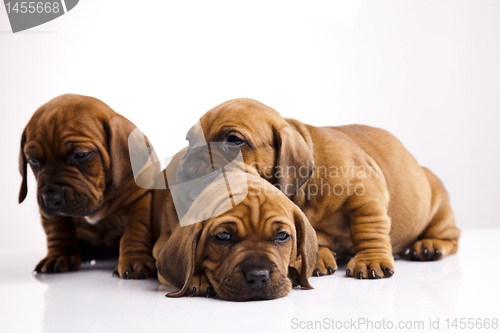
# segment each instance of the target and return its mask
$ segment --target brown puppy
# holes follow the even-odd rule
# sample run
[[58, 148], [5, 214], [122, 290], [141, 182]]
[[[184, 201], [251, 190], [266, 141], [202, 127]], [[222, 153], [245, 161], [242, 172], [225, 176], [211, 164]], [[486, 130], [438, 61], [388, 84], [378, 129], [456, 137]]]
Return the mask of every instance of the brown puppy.
[[[332, 274], [337, 268], [335, 253], [353, 256], [347, 267], [347, 276], [367, 278], [391, 277], [394, 273], [393, 254], [407, 253], [415, 260], [436, 260], [456, 252], [460, 233], [455, 224], [447, 193], [438, 178], [429, 170], [420, 166], [413, 157], [394, 136], [384, 130], [358, 125], [335, 127], [313, 127], [292, 119], [284, 119], [273, 109], [252, 99], [235, 99], [224, 103], [207, 112], [200, 120], [203, 138], [208, 142], [224, 142], [241, 147], [247, 172], [257, 174], [277, 186], [301, 208], [317, 232], [319, 255], [315, 275]], [[197, 161], [198, 156], [188, 150], [180, 164], [179, 177], [185, 181], [206, 173], [205, 166]], [[200, 126], [195, 126], [188, 132], [187, 139], [192, 143], [200, 140]]]
[[155, 277], [156, 271], [152, 251], [153, 243], [151, 207], [153, 192], [140, 188], [135, 184], [128, 152], [127, 137], [136, 127], [124, 117], [116, 113], [100, 100], [90, 97], [69, 94], [56, 97], [38, 109], [27, 125], [22, 135], [20, 157], [20, 170], [23, 178], [19, 197], [20, 204], [27, 195], [27, 164], [29, 164], [37, 180], [38, 191], [37, 196], [43, 226], [47, 235], [48, 255], [34, 268], [38, 272], [46, 273], [70, 271], [79, 269], [82, 258], [87, 259], [108, 253], [119, 253], [119, 262], [117, 272], [122, 278], [140, 278]]
[[[314, 230], [301, 210], [276, 188], [261, 178], [242, 172], [245, 188], [231, 188], [232, 196], [219, 192], [214, 183], [204, 189], [193, 204], [184, 219], [199, 221], [199, 216], [209, 211], [215, 216], [202, 222], [181, 227], [172, 206], [171, 197], [167, 198], [166, 212], [164, 216], [162, 235], [156, 244], [154, 250], [160, 281], [180, 288], [178, 292], [167, 294], [174, 297], [185, 295], [216, 295], [223, 299], [237, 301], [253, 299], [272, 299], [284, 296], [292, 289], [292, 282], [305, 288], [312, 288], [307, 280], [312, 274], [317, 258], [317, 243]], [[241, 202], [232, 209], [219, 213], [224, 203], [237, 198]]]

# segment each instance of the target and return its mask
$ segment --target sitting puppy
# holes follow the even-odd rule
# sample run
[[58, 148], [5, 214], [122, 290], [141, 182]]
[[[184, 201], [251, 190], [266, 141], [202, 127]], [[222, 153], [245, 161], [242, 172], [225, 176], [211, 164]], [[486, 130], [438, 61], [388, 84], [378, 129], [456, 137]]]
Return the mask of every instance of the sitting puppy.
[[153, 238], [151, 207], [153, 191], [140, 188], [135, 183], [128, 152], [127, 137], [136, 128], [130, 121], [115, 112], [98, 99], [77, 95], [62, 95], [48, 102], [37, 110], [27, 125], [22, 135], [20, 157], [20, 167], [22, 182], [19, 198], [20, 204], [27, 196], [27, 164], [29, 164], [37, 180], [38, 191], [37, 196], [43, 226], [47, 235], [48, 255], [36, 266], [35, 271], [43, 273], [65, 272], [79, 269], [82, 260], [119, 252], [119, 263], [115, 273], [124, 278], [147, 278], [156, 276], [155, 262], [152, 256]]
[[[307, 288], [312, 288], [307, 280], [312, 274], [317, 258], [317, 243], [314, 230], [301, 210], [282, 193], [262, 178], [241, 172], [238, 176], [245, 178], [240, 183], [246, 186], [231, 187], [231, 195], [226, 191], [221, 191], [217, 184], [217, 180], [213, 180], [196, 198], [183, 220], [189, 220], [184, 227], [180, 226], [169, 191], [162, 191], [167, 194], [162, 230], [162, 234], [155, 245], [153, 252], [157, 262], [158, 275], [161, 282], [175, 286], [181, 290], [166, 295], [173, 297], [188, 295], [206, 296], [215, 295], [225, 300], [240, 301], [255, 299], [272, 299], [285, 296], [292, 289], [292, 283]], [[228, 211], [223, 208], [228, 201], [241, 202]], [[212, 217], [197, 223], [206, 216], [208, 211]], [[224, 177], [232, 177], [228, 173], [219, 176], [224, 182]]]
[[289, 198], [301, 208], [316, 231], [319, 247], [319, 257], [314, 275], [333, 274], [337, 267], [335, 255], [341, 254], [353, 257], [347, 265], [347, 276], [359, 278], [372, 278], [389, 277], [394, 274], [393, 254], [405, 253], [415, 260], [437, 260], [457, 251], [460, 232], [455, 224], [447, 193], [439, 179], [429, 170], [421, 166], [394, 136], [383, 130], [366, 126], [356, 125], [336, 127], [313, 127], [292, 119], [284, 119], [273, 109], [252, 99], [235, 99], [224, 103], [207, 112], [187, 134], [190, 146], [179, 165], [179, 178], [185, 181], [206, 174], [211, 165], [200, 163], [198, 155], [191, 152], [201, 136], [203, 140], [240, 146], [247, 172], [259, 175], [282, 190]]

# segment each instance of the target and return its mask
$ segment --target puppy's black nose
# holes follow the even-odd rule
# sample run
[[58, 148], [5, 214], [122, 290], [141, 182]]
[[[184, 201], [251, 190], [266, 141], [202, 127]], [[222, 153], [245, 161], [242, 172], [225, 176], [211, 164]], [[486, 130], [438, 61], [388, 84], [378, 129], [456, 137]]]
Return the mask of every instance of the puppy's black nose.
[[267, 269], [261, 268], [257, 268], [255, 269], [250, 269], [244, 273], [245, 278], [247, 282], [250, 286], [251, 287], [255, 289], [259, 289], [264, 287], [268, 284], [269, 280], [269, 270]]
[[51, 192], [47, 192], [41, 195], [45, 206], [49, 208], [56, 209], [60, 207], [62, 205], [63, 201], [63, 197], [60, 193], [52, 191]]
[[207, 144], [199, 147], [188, 148], [186, 154], [180, 162], [179, 162], [177, 171], [180, 182], [186, 182], [209, 174], [213, 172], [212, 164], [210, 155], [209, 150]]
[[178, 168], [178, 173], [179, 181], [182, 182], [186, 182], [192, 180], [194, 177], [195, 172], [196, 172], [199, 165], [199, 163], [190, 163], [190, 161], [184, 159], [179, 163]]

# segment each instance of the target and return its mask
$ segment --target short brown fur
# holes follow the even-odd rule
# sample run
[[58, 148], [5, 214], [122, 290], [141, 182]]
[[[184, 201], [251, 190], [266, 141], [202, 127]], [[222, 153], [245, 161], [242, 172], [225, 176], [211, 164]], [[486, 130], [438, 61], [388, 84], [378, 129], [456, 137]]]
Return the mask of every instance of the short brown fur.
[[[216, 295], [225, 300], [241, 301], [255, 298], [272, 299], [286, 295], [292, 289], [292, 281], [305, 288], [312, 288], [307, 280], [312, 274], [317, 258], [317, 244], [314, 230], [301, 210], [278, 190], [259, 177], [248, 175], [248, 194], [242, 202], [232, 209], [208, 220], [183, 227], [179, 225], [171, 197], [167, 197], [163, 222], [162, 234], [154, 249], [160, 281], [178, 287], [179, 291], [167, 295], [173, 297], [185, 295]], [[258, 290], [251, 288], [245, 280], [243, 270], [248, 264], [255, 265], [266, 265], [270, 268], [270, 281], [266, 287]], [[229, 200], [227, 194], [214, 197], [214, 192], [208, 186], [193, 205], [203, 205], [204, 210], [215, 209], [225, 200]], [[222, 232], [231, 233], [232, 242], [219, 241], [214, 237]], [[291, 236], [285, 243], [275, 241], [276, 235], [280, 232], [285, 232]], [[296, 274], [300, 269], [300, 275]]]
[[[294, 119], [284, 119], [273, 109], [255, 100], [243, 98], [227, 101], [207, 112], [200, 120], [206, 142], [235, 140], [233, 136], [244, 142], [241, 146], [247, 172], [258, 175], [281, 188], [303, 211], [316, 231], [319, 245], [319, 258], [314, 275], [332, 274], [337, 268], [335, 254], [353, 256], [347, 266], [347, 275], [358, 278], [372, 278], [389, 277], [394, 274], [393, 254], [402, 253], [415, 260], [437, 260], [457, 251], [460, 232], [456, 226], [447, 193], [439, 179], [427, 169], [420, 166], [414, 158], [395, 137], [386, 131], [368, 126], [354, 125], [335, 127], [316, 127], [304, 124]], [[291, 174], [283, 171], [290, 167], [298, 171], [301, 167], [308, 172]], [[315, 189], [324, 189], [323, 193], [313, 193]]]
[[[67, 94], [55, 98], [38, 109], [27, 125], [22, 135], [20, 157], [20, 170], [23, 177], [19, 199], [21, 203], [27, 195], [27, 164], [31, 166], [37, 180], [37, 200], [40, 208], [42, 223], [47, 236], [48, 254], [34, 269], [42, 273], [64, 272], [79, 269], [82, 260], [119, 250], [118, 276], [125, 278], [140, 278], [155, 277], [156, 271], [152, 250], [154, 240], [152, 211], [153, 191], [140, 188], [134, 182], [128, 150], [127, 137], [136, 128], [132, 123], [99, 100], [91, 97]], [[58, 191], [64, 199], [60, 207], [48, 207], [43, 196]], [[89, 155], [81, 159], [76, 159], [76, 153]]]

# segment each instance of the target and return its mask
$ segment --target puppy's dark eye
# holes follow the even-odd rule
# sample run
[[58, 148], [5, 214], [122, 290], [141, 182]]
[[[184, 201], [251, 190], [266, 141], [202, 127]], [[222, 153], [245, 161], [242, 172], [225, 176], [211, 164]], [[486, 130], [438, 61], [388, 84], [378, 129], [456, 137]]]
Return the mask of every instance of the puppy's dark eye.
[[245, 143], [246, 142], [237, 136], [235, 135], [229, 135], [226, 141], [229, 143], [240, 146], [241, 145]]
[[231, 235], [229, 233], [225, 232], [222, 232], [218, 234], [217, 233], [216, 238], [219, 240], [229, 240], [231, 239]]
[[39, 161], [35, 159], [31, 158], [27, 160], [29, 161], [29, 163], [35, 166], [38, 165], [39, 165]]
[[288, 234], [284, 232], [281, 232], [277, 234], [276, 239], [276, 240], [280, 241], [284, 241], [288, 239], [289, 235]]
[[86, 158], [92, 153], [90, 152], [84, 152], [86, 153], [81, 152], [77, 152], [75, 153], [74, 154], [74, 158], [78, 160], [81, 160]]

